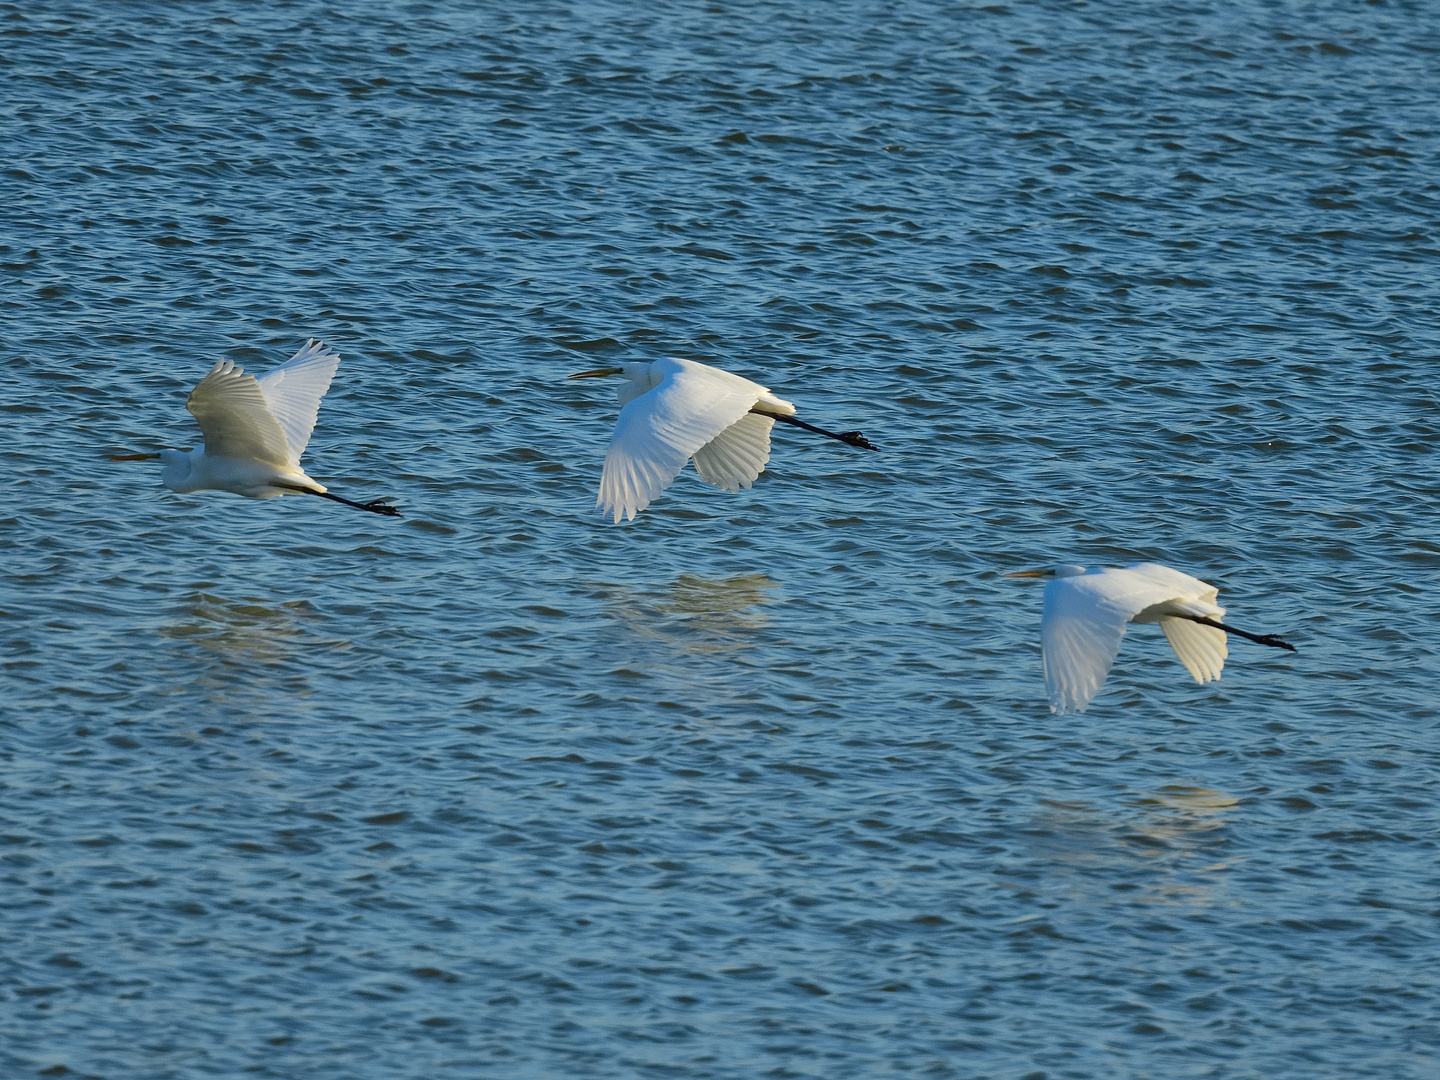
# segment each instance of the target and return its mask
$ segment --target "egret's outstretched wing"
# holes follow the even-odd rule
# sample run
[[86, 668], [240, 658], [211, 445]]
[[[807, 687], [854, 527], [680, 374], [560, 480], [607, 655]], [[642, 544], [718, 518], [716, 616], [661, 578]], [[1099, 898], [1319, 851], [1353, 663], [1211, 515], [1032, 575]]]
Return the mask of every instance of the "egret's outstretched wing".
[[290, 464], [296, 464], [308, 443], [316, 423], [320, 401], [327, 391], [340, 362], [340, 355], [330, 350], [321, 342], [310, 339], [303, 348], [284, 364], [260, 376], [257, 381], [272, 414], [282, 430], [290, 452]]
[[663, 381], [623, 406], [604, 464], [597, 505], [617, 521], [631, 519], [673, 482], [691, 456], [748, 414], [764, 389], [749, 380], [694, 362], [669, 360]]
[[227, 360], [220, 360], [192, 391], [187, 400], [187, 408], [197, 420], [202, 430], [206, 455], [251, 460], [286, 467], [291, 464], [291, 456], [284, 432], [271, 412], [257, 380]]
[[1102, 686], [1118, 652], [1128, 621], [1148, 607], [1169, 601], [1176, 595], [1172, 586], [1134, 568], [1124, 570], [1106, 569], [1057, 579], [1046, 586], [1042, 630], [1042, 661], [1052, 712], [1083, 712]]
[[[1197, 682], [1202, 684], [1220, 677], [1228, 651], [1227, 638], [1224, 630], [1199, 624], [1187, 619], [1160, 617], [1160, 626], [1178, 658]], [[1218, 591], [1214, 586], [1174, 569], [1153, 563], [1142, 563], [1127, 569], [1153, 582], [1162, 590], [1169, 593], [1168, 608], [1175, 611], [1218, 620], [1226, 613], [1216, 602]]]
[[1228, 654], [1227, 636], [1223, 630], [1179, 618], [1161, 618], [1160, 626], [1178, 658], [1199, 684], [1220, 678], [1225, 660]]
[[1091, 591], [1075, 588], [1078, 578], [1056, 579], [1046, 586], [1042, 624], [1042, 665], [1052, 713], [1083, 712], [1102, 686], [1117, 655], [1129, 616], [1114, 606], [1099, 602]]
[[770, 456], [770, 433], [775, 420], [759, 413], [748, 412], [693, 454], [693, 464], [702, 479], [732, 493], [750, 487], [764, 468]]

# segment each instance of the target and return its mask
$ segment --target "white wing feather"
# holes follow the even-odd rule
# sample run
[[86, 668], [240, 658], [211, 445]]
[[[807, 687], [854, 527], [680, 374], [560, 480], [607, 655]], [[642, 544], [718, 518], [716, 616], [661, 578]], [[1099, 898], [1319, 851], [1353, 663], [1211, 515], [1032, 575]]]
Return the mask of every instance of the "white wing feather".
[[[1203, 590], [1214, 591], [1205, 583], [1156, 564], [1140, 564], [1126, 569], [1105, 569], [1057, 579], [1046, 587], [1042, 627], [1042, 659], [1051, 708], [1055, 713], [1083, 712], [1104, 683], [1113, 664], [1128, 622], [1146, 609]], [[1194, 638], [1186, 636], [1187, 647]]]
[[256, 461], [283, 467], [291, 466], [290, 449], [284, 432], [272, 413], [257, 380], [227, 360], [220, 360], [190, 393], [186, 405], [201, 427], [206, 455]]
[[669, 486], [694, 454], [743, 418], [764, 392], [764, 388], [735, 375], [687, 360], [660, 361], [666, 374], [660, 383], [623, 406], [604, 464], [597, 505], [617, 523], [623, 518], [631, 519]]
[[1046, 586], [1041, 632], [1043, 670], [1052, 713], [1083, 712], [1102, 686], [1115, 659], [1130, 616], [1120, 609], [1097, 601], [1092, 592], [1075, 587], [1082, 577], [1057, 579]]
[[1160, 626], [1178, 658], [1199, 684], [1220, 678], [1225, 660], [1228, 654], [1227, 636], [1223, 630], [1178, 618], [1162, 618]]
[[693, 454], [693, 462], [697, 472], [705, 481], [732, 493], [750, 487], [764, 469], [770, 455], [770, 435], [774, 422], [770, 417], [755, 412], [749, 412]]
[[283, 432], [290, 454], [289, 464], [296, 465], [308, 442], [316, 424], [320, 402], [330, 385], [340, 362], [340, 355], [330, 350], [321, 342], [310, 339], [303, 348], [285, 363], [259, 377], [257, 381], [272, 414]]
[[[1223, 630], [1180, 618], [1168, 618], [1161, 616], [1158, 621], [1177, 657], [1197, 682], [1202, 684], [1220, 678], [1228, 651], [1227, 636]], [[1153, 563], [1132, 565], [1128, 570], [1152, 581], [1170, 594], [1168, 609], [1218, 620], [1226, 611], [1215, 603], [1219, 591], [1214, 586], [1174, 569]]]

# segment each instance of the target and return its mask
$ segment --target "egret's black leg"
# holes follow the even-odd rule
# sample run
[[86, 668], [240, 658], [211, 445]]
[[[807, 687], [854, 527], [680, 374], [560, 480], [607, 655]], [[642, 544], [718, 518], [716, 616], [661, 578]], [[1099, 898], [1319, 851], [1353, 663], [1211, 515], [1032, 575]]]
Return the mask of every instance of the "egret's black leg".
[[384, 499], [363, 503], [355, 502], [328, 492], [322, 492], [296, 485], [280, 484], [270, 485], [292, 491], [311, 494], [355, 508], [387, 516], [402, 516], [398, 510]]
[[826, 436], [849, 445], [874, 451], [880, 450], [867, 440], [860, 431], [836, 433], [812, 425], [793, 416], [777, 414], [753, 407], [752, 412]]
[[364, 503], [355, 502], [328, 492], [311, 492], [317, 495], [348, 506], [386, 516], [402, 517], [399, 510], [384, 499], [374, 500]]
[[1223, 624], [1210, 618], [1192, 615], [1180, 615], [1175, 617], [1184, 618], [1200, 624], [1220, 629], [1228, 634], [1237, 635], [1266, 646], [1286, 649], [1290, 651], [1298, 651], [1295, 646], [1282, 640], [1276, 635], [1258, 635]]

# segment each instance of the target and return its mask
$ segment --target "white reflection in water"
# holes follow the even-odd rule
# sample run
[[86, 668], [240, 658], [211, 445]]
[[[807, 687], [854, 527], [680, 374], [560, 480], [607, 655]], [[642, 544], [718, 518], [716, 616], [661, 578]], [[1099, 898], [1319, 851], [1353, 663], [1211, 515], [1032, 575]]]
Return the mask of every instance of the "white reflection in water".
[[1230, 814], [1239, 804], [1239, 799], [1208, 787], [1172, 784], [1134, 798], [1126, 805], [1135, 812], [1121, 817], [1081, 801], [1044, 800], [1027, 848], [1030, 858], [1044, 861], [1048, 877], [1058, 872], [1076, 886], [1086, 883], [1142, 889], [1144, 899], [1173, 902], [1216, 902], [1216, 888], [1229, 866], [1225, 853]]
[[619, 588], [606, 606], [612, 617], [639, 636], [694, 653], [724, 652], [753, 647], [755, 634], [770, 621], [762, 606], [775, 602], [771, 592], [780, 586], [765, 574], [738, 575], [723, 579], [711, 579], [684, 573], [663, 590], [644, 591]]
[[156, 660], [160, 676], [172, 683], [171, 693], [198, 693], [204, 706], [227, 713], [288, 712], [287, 706], [313, 692], [310, 676], [320, 653], [331, 654], [323, 663], [332, 667], [334, 650], [348, 648], [350, 642], [322, 639], [316, 634], [323, 617], [307, 600], [276, 601], [252, 596], [232, 600], [208, 593], [198, 593], [182, 603], [157, 633], [169, 645]]
[[278, 663], [290, 658], [306, 629], [304, 620], [319, 618], [310, 604], [304, 600], [275, 603], [252, 597], [232, 601], [207, 593], [198, 593], [182, 606], [173, 620], [160, 629], [161, 636], [172, 640], [190, 643], [217, 657], [251, 663]]

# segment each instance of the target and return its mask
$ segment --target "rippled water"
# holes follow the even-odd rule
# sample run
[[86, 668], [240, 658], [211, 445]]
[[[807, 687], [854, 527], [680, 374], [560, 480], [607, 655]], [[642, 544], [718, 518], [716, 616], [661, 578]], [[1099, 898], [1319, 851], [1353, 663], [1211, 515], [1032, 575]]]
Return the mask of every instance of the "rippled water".
[[[0, 324], [6, 476], [0, 800], [0, 1062], [7, 1076], [198, 1077], [1431, 1077], [1440, 1066], [1437, 971], [1437, 268], [1440, 264], [1440, 51], [1435, 4], [1007, 3], [216, 3], [0, 4]], [[612, 527], [590, 513], [615, 408], [612, 386], [563, 379], [582, 367], [684, 355], [760, 379], [823, 426], [860, 427], [886, 451], [873, 456], [785, 429], [756, 488], [733, 497], [685, 476], [633, 525]], [[1110, 565], [1152, 558], [1216, 582], [1236, 624], [1291, 636], [1296, 656], [1235, 643], [1222, 683], [1194, 685], [1152, 627], [1135, 628], [1103, 693], [1082, 717], [1049, 716], [1038, 669], [1039, 587], [1001, 574], [1065, 560]], [[314, 335], [345, 356], [305, 461], [311, 474], [351, 498], [398, 497], [397, 522], [322, 503], [166, 492], [152, 466], [108, 464], [109, 454], [195, 442], [184, 394], [222, 352], [259, 372]]]

